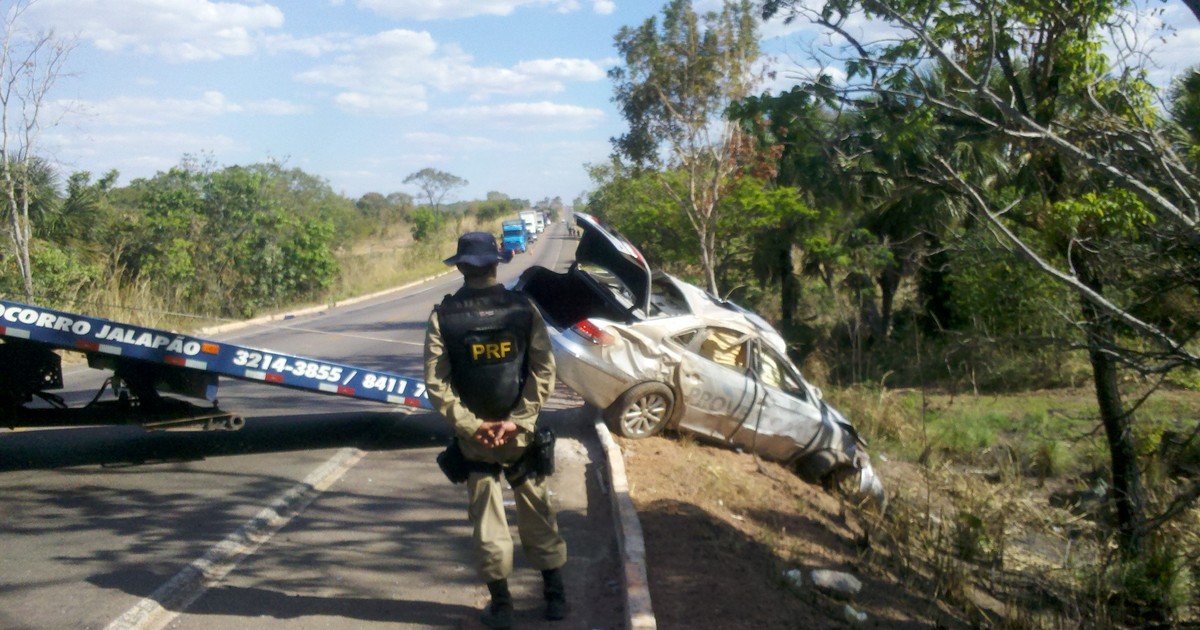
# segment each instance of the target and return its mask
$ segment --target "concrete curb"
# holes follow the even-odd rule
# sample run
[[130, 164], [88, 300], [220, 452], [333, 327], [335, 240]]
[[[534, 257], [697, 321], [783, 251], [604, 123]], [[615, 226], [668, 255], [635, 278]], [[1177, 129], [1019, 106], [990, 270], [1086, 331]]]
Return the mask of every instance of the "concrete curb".
[[609, 473], [610, 495], [616, 528], [618, 547], [622, 560], [626, 602], [627, 627], [631, 630], [655, 630], [657, 626], [651, 603], [647, 577], [645, 543], [639, 519], [631, 498], [622, 454], [598, 411], [594, 418], [595, 429], [605, 453], [607, 466]]

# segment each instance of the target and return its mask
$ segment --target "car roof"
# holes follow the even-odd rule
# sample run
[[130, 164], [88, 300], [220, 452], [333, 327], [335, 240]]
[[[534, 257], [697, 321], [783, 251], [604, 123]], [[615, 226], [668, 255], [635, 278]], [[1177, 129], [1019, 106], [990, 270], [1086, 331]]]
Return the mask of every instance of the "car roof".
[[662, 273], [661, 276], [668, 279], [676, 286], [687, 301], [694, 315], [709, 324], [724, 325], [749, 331], [756, 331], [761, 339], [777, 351], [786, 357], [786, 344], [780, 334], [761, 316], [732, 302], [718, 299], [702, 289], [669, 274]]

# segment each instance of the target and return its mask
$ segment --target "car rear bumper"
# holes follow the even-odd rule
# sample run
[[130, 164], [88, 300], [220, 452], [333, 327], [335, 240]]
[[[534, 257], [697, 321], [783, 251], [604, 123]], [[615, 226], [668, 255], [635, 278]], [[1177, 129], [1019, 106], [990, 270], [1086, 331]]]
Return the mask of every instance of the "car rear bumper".
[[551, 328], [549, 334], [556, 360], [558, 379], [577, 393], [590, 404], [600, 409], [608, 408], [617, 397], [631, 386], [631, 376], [624, 374], [611, 365], [603, 362], [599, 352], [590, 342], [582, 341], [575, 333], [568, 330], [558, 330]]

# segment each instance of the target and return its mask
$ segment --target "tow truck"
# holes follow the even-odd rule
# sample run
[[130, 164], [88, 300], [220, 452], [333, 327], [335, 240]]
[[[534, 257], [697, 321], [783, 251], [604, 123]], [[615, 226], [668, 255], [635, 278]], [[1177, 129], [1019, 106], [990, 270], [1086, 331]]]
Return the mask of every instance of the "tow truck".
[[[431, 410], [423, 381], [406, 376], [265, 349], [261, 349], [0, 299], [0, 425], [8, 428], [105, 424], [138, 424], [147, 429], [236, 430], [245, 425], [242, 416], [218, 407], [218, 380], [223, 376], [275, 386]], [[113, 371], [90, 403], [72, 408], [52, 390], [63, 390], [62, 350], [82, 352], [90, 367]], [[166, 392], [208, 402], [203, 405], [163, 394]]]

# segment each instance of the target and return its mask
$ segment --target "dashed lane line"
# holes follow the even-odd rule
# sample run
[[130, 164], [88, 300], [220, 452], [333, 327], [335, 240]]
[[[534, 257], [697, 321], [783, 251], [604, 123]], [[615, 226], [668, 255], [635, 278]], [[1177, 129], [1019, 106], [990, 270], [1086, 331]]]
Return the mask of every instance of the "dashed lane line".
[[184, 611], [208, 589], [217, 584], [245, 558], [252, 554], [357, 463], [366, 453], [356, 448], [343, 448], [299, 483], [279, 496], [238, 529], [179, 572], [147, 597], [136, 604], [107, 626], [107, 630], [157, 630], [165, 627]]

